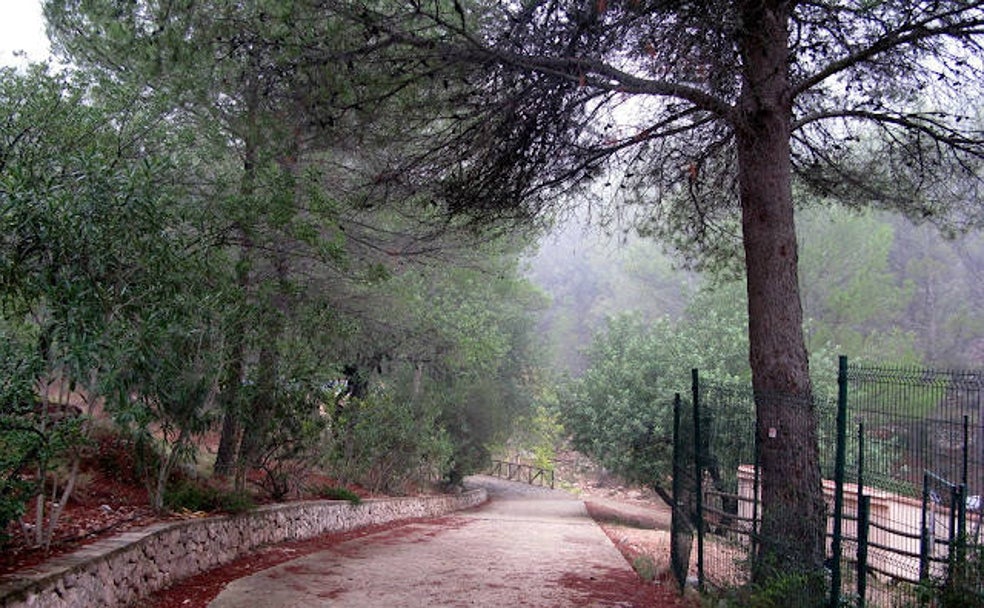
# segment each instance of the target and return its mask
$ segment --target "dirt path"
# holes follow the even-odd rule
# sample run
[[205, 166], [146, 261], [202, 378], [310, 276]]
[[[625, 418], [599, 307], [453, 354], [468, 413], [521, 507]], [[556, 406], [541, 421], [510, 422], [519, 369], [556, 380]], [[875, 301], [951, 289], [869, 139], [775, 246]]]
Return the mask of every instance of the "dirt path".
[[491, 499], [484, 507], [436, 520], [420, 521], [348, 540], [231, 582], [210, 604], [210, 608], [253, 606], [268, 608], [290, 607], [441, 606], [520, 606], [534, 608], [590, 607], [676, 607], [676, 597], [667, 589], [643, 583], [604, 533], [589, 517], [583, 503], [569, 494], [485, 477], [475, 477], [470, 482], [488, 488]]

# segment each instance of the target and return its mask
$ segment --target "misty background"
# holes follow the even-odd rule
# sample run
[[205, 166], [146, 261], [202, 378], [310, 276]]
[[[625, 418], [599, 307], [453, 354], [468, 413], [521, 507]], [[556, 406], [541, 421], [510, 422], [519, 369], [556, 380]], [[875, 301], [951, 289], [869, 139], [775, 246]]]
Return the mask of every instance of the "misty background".
[[[876, 211], [859, 212], [834, 206], [808, 209], [799, 213], [800, 277], [809, 348], [815, 365], [831, 365], [838, 354], [872, 362], [952, 368], [984, 367], [984, 235], [973, 233], [946, 238], [935, 225], [915, 223], [894, 213]], [[559, 225], [540, 241], [538, 251], [528, 259], [528, 277], [548, 294], [550, 305], [541, 315], [539, 331], [548, 365], [561, 374], [580, 375], [589, 364], [585, 349], [611, 319], [630, 314], [646, 322], [699, 323], [703, 314], [712, 313], [732, 320], [733, 329], [744, 331], [745, 317], [744, 285], [724, 269], [712, 273], [687, 270], [683, 256], [669, 251], [663, 244], [640, 236], [633, 229], [602, 231], [575, 217]]]

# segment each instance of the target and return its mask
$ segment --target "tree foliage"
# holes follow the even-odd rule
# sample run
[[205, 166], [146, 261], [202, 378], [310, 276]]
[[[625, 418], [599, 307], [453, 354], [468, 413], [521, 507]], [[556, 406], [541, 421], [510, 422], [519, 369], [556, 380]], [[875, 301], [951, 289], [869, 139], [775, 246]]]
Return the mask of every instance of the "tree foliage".
[[588, 351], [589, 369], [572, 385], [570, 396], [562, 401], [563, 420], [577, 448], [594, 457], [609, 470], [634, 482], [655, 488], [672, 505], [667, 482], [671, 475], [673, 403], [674, 393], [689, 399], [691, 369], [698, 368], [704, 377], [726, 383], [747, 383], [749, 378], [747, 362], [747, 333], [741, 320], [740, 283], [706, 287], [693, 297], [683, 318], [676, 320], [665, 318], [652, 324], [633, 314], [611, 318], [605, 329], [597, 334]]
[[[980, 221], [978, 207], [953, 203], [978, 196], [982, 150], [979, 108], [961, 92], [980, 77], [981, 7], [970, 1], [846, 3], [780, 1], [516, 3], [237, 2], [177, 3], [152, 0], [131, 3], [48, 0], [45, 11], [58, 46], [84, 65], [163, 103], [169, 121], [197, 125], [196, 135], [216, 153], [193, 192], [216, 219], [209, 229], [229, 263], [224, 274], [239, 313], [221, 324], [227, 354], [219, 392], [244, 465], [254, 464], [272, 424], [269, 405], [297, 370], [286, 359], [293, 345], [324, 354], [295, 323], [331, 318], [332, 331], [356, 341], [371, 334], [374, 342], [321, 369], [346, 374], [353, 389], [394, 361], [408, 364], [415, 395], [427, 370], [434, 378], [504, 357], [516, 342], [494, 333], [475, 341], [475, 334], [501, 322], [452, 292], [413, 290], [440, 304], [449, 332], [435, 332], [425, 306], [408, 305], [391, 328], [378, 311], [399, 299], [391, 292], [376, 300], [371, 285], [403, 276], [400, 263], [442, 249], [444, 228], [468, 226], [469, 220], [437, 222], [449, 213], [494, 220], [538, 217], [565, 195], [608, 196], [637, 206], [646, 231], [711, 262], [733, 256], [739, 243], [745, 268], [751, 377], [758, 394], [791, 394], [797, 406], [761, 398], [757, 407], [758, 427], [781, 429], [775, 437], [762, 436], [764, 562], [788, 561], [819, 573], [823, 554], [823, 518], [806, 341], [803, 332], [793, 188], [894, 208], [960, 228]], [[465, 375], [460, 395], [484, 394], [488, 378]], [[257, 388], [246, 403], [238, 387], [250, 381]], [[420, 328], [403, 341], [398, 328]], [[836, 307], [851, 314], [849, 298]], [[791, 491], [779, 482], [801, 480]]]
[[[0, 99], [9, 118], [3, 129], [2, 204], [3, 239], [0, 272], [3, 276], [3, 324], [22, 355], [6, 360], [13, 385], [32, 387], [33, 399], [4, 403], [13, 408], [32, 406], [20, 419], [33, 423], [45, 449], [34, 455], [35, 477], [42, 486], [51, 466], [59, 461], [65, 471], [60, 495], [52, 512], [46, 516], [43, 499], [35, 505], [37, 543], [49, 543], [59, 516], [74, 487], [90, 418], [101, 403], [119, 414], [117, 395], [135, 395], [162, 408], [184, 407], [160, 399], [180, 387], [176, 381], [194, 372], [195, 359], [187, 351], [167, 353], [165, 367], [156, 349], [187, 337], [188, 319], [200, 317], [195, 290], [209, 285], [209, 267], [193, 227], [200, 219], [175, 179], [180, 127], [165, 127], [161, 115], [133, 90], [80, 74], [52, 74], [43, 66], [34, 66], [24, 74], [4, 71]], [[161, 412], [139, 420], [145, 434], [157, 423], [169, 427], [170, 418]], [[163, 368], [173, 372], [166, 382], [159, 376]], [[66, 428], [73, 432], [54, 440]], [[129, 356], [144, 346], [137, 359]], [[69, 397], [82, 404], [79, 412]], [[164, 445], [173, 439], [165, 432]]]
[[[535, 213], [559, 196], [605, 175], [620, 177], [632, 200], [643, 203], [654, 233], [708, 254], [734, 252], [727, 242], [741, 243], [747, 281], [750, 360], [756, 392], [789, 395], [792, 401], [758, 400], [760, 429], [781, 428], [781, 433], [761, 439], [764, 474], [762, 563], [791, 562], [819, 574], [823, 555], [823, 503], [817, 464], [816, 429], [809, 411], [811, 389], [799, 291], [793, 193], [794, 180], [825, 195], [851, 195], [854, 201], [903, 207], [915, 216], [938, 217], [947, 208], [960, 220], [977, 221], [977, 208], [954, 205], [952, 194], [978, 191], [984, 142], [976, 114], [954, 107], [953, 99], [968, 99], [961, 86], [980, 80], [981, 7], [974, 1], [869, 3], [725, 1], [710, 3], [621, 1], [617, 2], [494, 4], [455, 5], [456, 11], [439, 2], [415, 4], [407, 13], [362, 5], [368, 29], [378, 31], [381, 44], [410, 46], [430, 61], [450, 60], [474, 66], [460, 122], [443, 133], [443, 181], [450, 206], [462, 205], [485, 214]], [[778, 486], [790, 479], [800, 480], [794, 491]], [[794, 523], [781, 516], [788, 509], [801, 515]], [[959, 173], [958, 180], [947, 179], [948, 169]]]
[[[469, 233], [423, 205], [413, 191], [397, 187], [380, 177], [401, 147], [398, 129], [405, 127], [398, 107], [427, 93], [393, 69], [360, 59], [347, 48], [361, 27], [313, 2], [215, 2], [180, 4], [151, 1], [131, 3], [53, 1], [45, 3], [50, 31], [58, 47], [82, 65], [142, 88], [181, 119], [199, 127], [201, 142], [214, 156], [196, 187], [209, 208], [214, 247], [227, 257], [228, 315], [219, 321], [223, 335], [214, 344], [225, 351], [217, 401], [225, 413], [216, 471], [229, 474], [235, 461], [240, 486], [248, 469], [262, 464], [285, 440], [275, 404], [294, 394], [294, 385], [319, 386], [346, 375], [355, 397], [365, 398], [369, 382], [384, 377], [383, 367], [471, 368], [503, 356], [508, 346], [497, 339], [483, 303], [425, 285], [439, 264], [472, 263], [454, 251], [487, 240], [489, 235]], [[455, 286], [468, 292], [483, 285], [475, 281]], [[451, 362], [443, 351], [467, 360]]]
[[[358, 432], [381, 420], [340, 408], [333, 387], [353, 368], [366, 383], [366, 391], [414, 424], [402, 436], [409, 447], [439, 454], [429, 460], [437, 473], [458, 478], [481, 464], [485, 443], [507, 426], [510, 412], [525, 405], [519, 386], [528, 353], [529, 312], [537, 298], [517, 275], [517, 242], [499, 250], [495, 235], [450, 221], [407, 191], [379, 187], [378, 173], [391, 151], [391, 131], [369, 129], [372, 109], [405, 85], [398, 75], [348, 62], [324, 45], [343, 24], [323, 17], [311, 3], [81, 3], [48, 1], [49, 32], [76, 66], [56, 77], [37, 67], [28, 79], [5, 72], [3, 103], [11, 112], [3, 130], [3, 332], [9, 339], [3, 362], [13, 376], [4, 388], [5, 440], [13, 451], [4, 473], [11, 482], [28, 466], [78, 454], [79, 435], [57, 435], [44, 407], [36, 408], [26, 394], [48, 396], [47, 385], [77, 389], [92, 404], [105, 402], [107, 412], [144, 450], [144, 475], [155, 507], [166, 508], [167, 484], [178, 465], [195, 457], [194, 438], [224, 420], [243, 484], [250, 468], [262, 472], [262, 486], [276, 498], [291, 493], [306, 467], [323, 463], [329, 444], [359, 445]], [[12, 483], [3, 490], [10, 500], [9, 518], [24, 512], [23, 501], [40, 489]], [[384, 466], [373, 474], [377, 488], [399, 489], [403, 476]], [[318, 43], [318, 61], [330, 57], [344, 72], [334, 72], [298, 52]]]

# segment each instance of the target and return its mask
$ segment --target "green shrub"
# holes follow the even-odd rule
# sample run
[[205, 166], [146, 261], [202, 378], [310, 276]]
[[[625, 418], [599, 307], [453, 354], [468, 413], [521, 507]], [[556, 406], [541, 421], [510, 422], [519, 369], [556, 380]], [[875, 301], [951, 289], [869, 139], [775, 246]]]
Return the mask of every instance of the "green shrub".
[[439, 412], [433, 404], [421, 403], [399, 399], [380, 390], [362, 399], [351, 399], [337, 422], [338, 434], [333, 437], [329, 458], [337, 476], [345, 482], [355, 482], [373, 492], [400, 493], [417, 483], [421, 483], [430, 471], [446, 471], [454, 450], [446, 432], [438, 420]]
[[361, 499], [358, 495], [344, 487], [327, 486], [323, 486], [316, 489], [315, 493], [322, 498], [332, 500], [346, 500], [353, 504], [357, 504], [361, 503]]
[[[714, 608], [782, 608], [818, 605], [809, 603], [812, 598], [807, 592], [811, 589], [816, 590], [820, 582], [814, 574], [799, 572], [777, 573], [777, 574], [767, 582], [745, 586], [740, 588], [723, 590], [720, 595], [712, 594], [706, 598]], [[826, 607], [826, 599], [818, 600]]]
[[[949, 576], [945, 579], [930, 587], [931, 592], [930, 597], [940, 608], [974, 608], [984, 605], [984, 558], [984, 545], [969, 545], [960, 559], [953, 559], [950, 565]], [[951, 547], [951, 551], [956, 551], [955, 547]]]
[[165, 505], [171, 511], [185, 510], [192, 511], [240, 513], [248, 511], [255, 508], [255, 503], [248, 493], [242, 492], [228, 491], [188, 480], [181, 480], [168, 487], [164, 497]]
[[278, 397], [273, 405], [274, 414], [271, 420], [276, 420], [276, 424], [270, 424], [261, 435], [261, 440], [256, 459], [250, 464], [263, 474], [256, 482], [266, 495], [276, 501], [281, 501], [291, 496], [297, 496], [303, 488], [301, 483], [325, 455], [324, 451], [327, 437], [328, 418], [319, 414], [319, 406], [333, 397], [318, 391], [318, 387], [293, 386], [279, 388]]

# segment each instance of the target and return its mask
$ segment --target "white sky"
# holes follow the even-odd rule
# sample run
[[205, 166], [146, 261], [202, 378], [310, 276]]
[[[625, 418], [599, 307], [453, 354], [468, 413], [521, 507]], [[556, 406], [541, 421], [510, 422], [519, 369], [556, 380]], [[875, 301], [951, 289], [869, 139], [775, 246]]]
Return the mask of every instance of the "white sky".
[[[49, 45], [44, 32], [44, 24], [41, 12], [41, 0], [0, 0], [0, 66], [19, 66], [31, 61], [43, 61], [49, 57]], [[15, 51], [25, 51], [27, 58], [13, 56]]]

